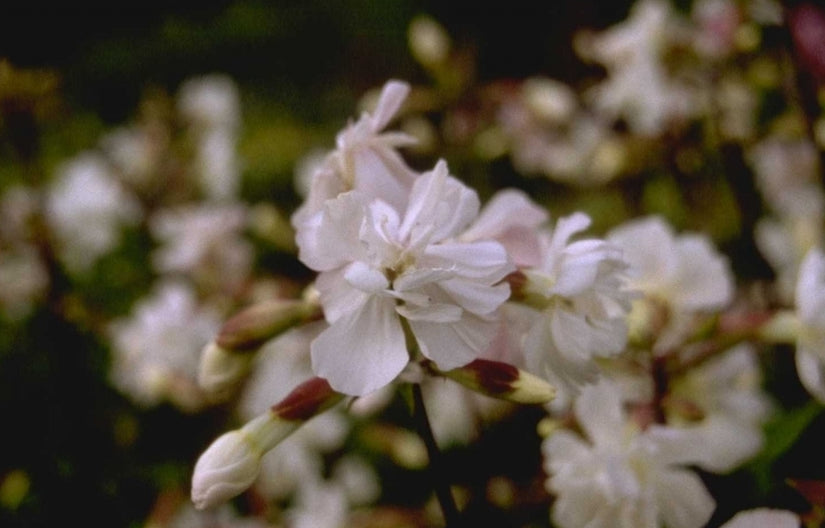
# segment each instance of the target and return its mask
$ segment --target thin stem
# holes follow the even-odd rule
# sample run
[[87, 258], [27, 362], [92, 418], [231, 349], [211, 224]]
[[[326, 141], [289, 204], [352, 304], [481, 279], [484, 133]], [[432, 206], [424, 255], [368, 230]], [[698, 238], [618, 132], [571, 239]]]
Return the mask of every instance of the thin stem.
[[441, 462], [442, 455], [436, 443], [424, 404], [422, 392], [420, 384], [414, 383], [412, 389], [414, 402], [413, 409], [413, 417], [417, 432], [424, 442], [428, 453], [430, 474], [433, 481], [433, 486], [444, 516], [446, 526], [456, 528], [460, 526], [459, 513]]

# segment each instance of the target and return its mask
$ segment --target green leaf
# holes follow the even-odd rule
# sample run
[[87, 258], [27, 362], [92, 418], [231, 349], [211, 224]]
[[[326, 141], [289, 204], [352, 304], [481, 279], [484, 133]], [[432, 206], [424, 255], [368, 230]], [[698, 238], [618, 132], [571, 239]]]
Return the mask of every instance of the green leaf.
[[758, 486], [763, 493], [767, 493], [771, 485], [771, 471], [775, 462], [792, 447], [807, 428], [820, 414], [825, 408], [816, 401], [810, 400], [806, 405], [777, 414], [765, 427], [765, 445], [762, 451], [748, 464], [748, 468], [753, 474]]

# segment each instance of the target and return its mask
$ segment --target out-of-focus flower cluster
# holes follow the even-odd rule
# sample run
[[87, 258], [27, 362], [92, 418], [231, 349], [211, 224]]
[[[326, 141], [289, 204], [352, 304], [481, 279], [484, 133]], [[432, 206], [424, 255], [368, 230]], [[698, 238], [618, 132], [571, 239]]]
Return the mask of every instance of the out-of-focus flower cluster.
[[[816, 95], [824, 65], [810, 33], [825, 32], [825, 12], [807, 4], [787, 8], [771, 1], [696, 0], [687, 7], [664, 0], [638, 0], [623, 21], [607, 29], [578, 31], [571, 45], [593, 74], [577, 82], [540, 77], [475, 82], [471, 59], [435, 20], [421, 15], [409, 24], [409, 50], [428, 80], [417, 85], [393, 79], [363, 97], [362, 113], [339, 130], [331, 150], [314, 150], [295, 166], [295, 187], [302, 201], [286, 219], [287, 203], [251, 204], [243, 197], [244, 164], [238, 152], [243, 126], [240, 91], [229, 77], [215, 75], [186, 80], [174, 96], [148, 96], [134, 122], [107, 133], [93, 147], [55, 165], [40, 181], [0, 186], [0, 310], [10, 326], [46, 308], [91, 331], [109, 351], [110, 383], [142, 410], [170, 403], [185, 415], [213, 415], [220, 433], [194, 463], [190, 491], [181, 481], [162, 490], [148, 521], [153, 526], [436, 526], [455, 515], [476, 519], [494, 511], [503, 525], [589, 527], [820, 526], [825, 518], [825, 467], [811, 475], [785, 474], [774, 467], [825, 405], [824, 119]], [[517, 475], [488, 460], [464, 478], [460, 462], [441, 467], [437, 449], [460, 453], [483, 447], [492, 432], [507, 452], [534, 451], [530, 469]], [[750, 502], [731, 502], [724, 483], [744, 474], [763, 484]], [[124, 301], [112, 309], [88, 294], [105, 274], [99, 288], [127, 285]], [[788, 480], [810, 504], [775, 500], [777, 474]], [[397, 479], [415, 479], [432, 477], [414, 499], [399, 500]], [[451, 515], [443, 489], [459, 505]]]

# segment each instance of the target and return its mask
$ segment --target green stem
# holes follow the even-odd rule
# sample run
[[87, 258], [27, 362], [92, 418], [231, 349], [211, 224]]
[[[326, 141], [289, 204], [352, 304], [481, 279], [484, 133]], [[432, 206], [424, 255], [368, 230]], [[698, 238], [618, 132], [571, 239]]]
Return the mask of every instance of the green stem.
[[424, 404], [422, 392], [420, 384], [416, 383], [411, 385], [414, 399], [413, 416], [417, 432], [424, 442], [428, 453], [430, 474], [433, 481], [433, 486], [444, 516], [446, 527], [456, 528], [460, 526], [459, 513], [450, 489], [449, 481], [446, 477], [442, 463], [442, 455], [436, 443]]

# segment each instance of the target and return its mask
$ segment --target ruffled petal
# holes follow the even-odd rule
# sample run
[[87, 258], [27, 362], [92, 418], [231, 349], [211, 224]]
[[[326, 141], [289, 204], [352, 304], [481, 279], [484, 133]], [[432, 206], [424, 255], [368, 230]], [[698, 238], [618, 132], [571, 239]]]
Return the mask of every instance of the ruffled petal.
[[348, 192], [325, 202], [322, 210], [308, 218], [298, 231], [296, 238], [299, 249], [299, 259], [314, 271], [329, 271], [354, 260], [360, 260], [363, 254], [362, 246], [359, 242], [359, 235], [364, 216], [364, 209], [359, 194], [352, 192]]

